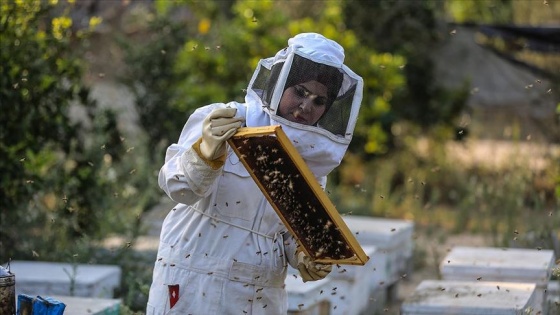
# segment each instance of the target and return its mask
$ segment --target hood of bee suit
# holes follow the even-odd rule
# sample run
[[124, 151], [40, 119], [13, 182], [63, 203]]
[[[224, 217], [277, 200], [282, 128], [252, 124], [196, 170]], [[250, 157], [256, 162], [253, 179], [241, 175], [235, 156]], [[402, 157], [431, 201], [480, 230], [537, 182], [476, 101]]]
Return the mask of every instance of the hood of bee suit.
[[[359, 92], [357, 103], [358, 108], [361, 101], [361, 91], [363, 84], [360, 77], [343, 65], [344, 59], [344, 50], [339, 44], [319, 34], [311, 33], [303, 33], [289, 39], [287, 48], [281, 50], [273, 57], [261, 60], [251, 80], [245, 99], [247, 108], [245, 113], [246, 125], [250, 127], [255, 126], [280, 125], [297, 150], [305, 161], [307, 165], [317, 178], [324, 177], [340, 164], [348, 147], [357, 117], [357, 108], [348, 128], [340, 134], [335, 134], [319, 126], [305, 125], [293, 122], [276, 115], [276, 109], [282, 94], [284, 85], [289, 72], [288, 66], [295, 55], [307, 58], [317, 63], [322, 63], [346, 70], [358, 82]], [[278, 77], [278, 81], [275, 85], [274, 94], [270, 91], [262, 93], [255, 87], [261, 73], [266, 70], [270, 71], [274, 64], [280, 64], [283, 68]], [[267, 102], [263, 96], [264, 93], [271, 93], [272, 102]]]

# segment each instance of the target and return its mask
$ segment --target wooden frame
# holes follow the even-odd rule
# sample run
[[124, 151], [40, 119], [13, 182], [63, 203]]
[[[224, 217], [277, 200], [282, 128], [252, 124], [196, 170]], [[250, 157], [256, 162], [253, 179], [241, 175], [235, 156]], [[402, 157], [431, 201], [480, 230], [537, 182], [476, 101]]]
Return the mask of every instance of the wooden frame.
[[364, 265], [369, 259], [352, 233], [298, 152], [280, 126], [268, 126], [266, 127], [248, 127], [240, 128], [236, 134], [227, 141], [230, 145], [287, 228], [296, 239], [300, 247], [313, 261], [320, 263], [356, 265]]

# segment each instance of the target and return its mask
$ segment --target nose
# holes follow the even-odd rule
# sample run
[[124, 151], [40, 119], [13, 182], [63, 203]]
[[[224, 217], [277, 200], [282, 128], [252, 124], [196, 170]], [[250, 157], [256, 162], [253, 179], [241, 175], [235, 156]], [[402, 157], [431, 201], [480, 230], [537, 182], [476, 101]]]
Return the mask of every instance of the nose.
[[303, 99], [300, 105], [301, 110], [305, 113], [309, 113], [311, 111], [313, 104], [313, 99], [309, 98], [304, 98], [306, 99]]

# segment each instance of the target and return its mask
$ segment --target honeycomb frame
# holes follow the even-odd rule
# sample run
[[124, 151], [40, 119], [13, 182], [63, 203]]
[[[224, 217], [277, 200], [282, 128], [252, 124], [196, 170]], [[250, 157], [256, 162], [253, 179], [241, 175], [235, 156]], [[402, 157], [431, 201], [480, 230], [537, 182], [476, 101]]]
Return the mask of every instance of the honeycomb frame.
[[265, 127], [242, 127], [229, 139], [228, 143], [287, 228], [297, 241], [299, 248], [315, 262], [329, 264], [364, 265], [369, 259], [325, 192], [321, 187], [313, 174], [280, 126], [267, 126]]

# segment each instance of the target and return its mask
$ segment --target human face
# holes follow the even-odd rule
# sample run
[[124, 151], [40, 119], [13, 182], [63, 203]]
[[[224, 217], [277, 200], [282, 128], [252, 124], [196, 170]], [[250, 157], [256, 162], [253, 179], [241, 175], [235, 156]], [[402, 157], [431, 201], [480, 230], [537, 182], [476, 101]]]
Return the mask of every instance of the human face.
[[307, 125], [314, 125], [324, 113], [326, 111], [327, 97], [327, 87], [323, 84], [312, 80], [292, 86], [286, 89], [280, 101], [278, 111], [278, 115], [291, 121]]

